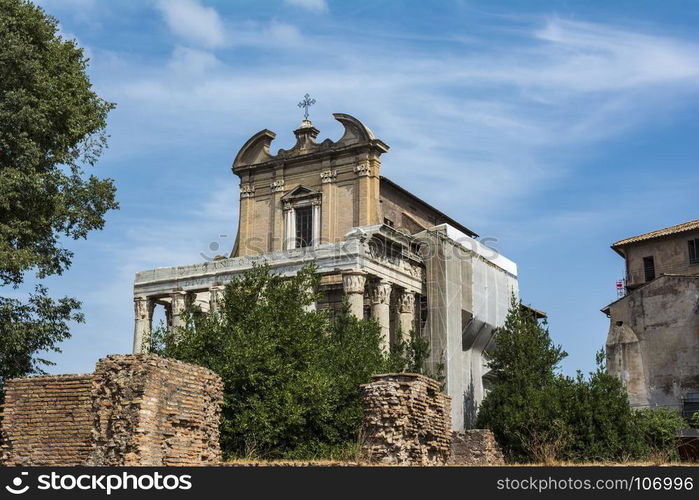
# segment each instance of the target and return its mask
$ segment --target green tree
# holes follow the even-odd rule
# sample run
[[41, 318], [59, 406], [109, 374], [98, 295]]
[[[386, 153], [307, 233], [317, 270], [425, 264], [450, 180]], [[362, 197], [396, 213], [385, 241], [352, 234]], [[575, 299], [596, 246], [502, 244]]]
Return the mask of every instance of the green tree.
[[541, 324], [513, 298], [505, 324], [496, 333], [496, 347], [491, 354], [491, 365], [494, 376], [494, 387], [484, 400], [478, 413], [477, 426], [492, 429], [510, 461], [523, 462], [551, 462], [560, 460], [581, 462], [594, 461], [657, 460], [660, 456], [665, 461], [676, 458], [675, 432], [687, 424], [673, 410], [661, 409], [634, 410], [630, 407], [627, 394], [620, 380], [607, 373], [604, 351], [597, 352], [597, 369], [586, 377], [579, 371], [576, 377], [567, 377], [557, 373], [558, 364], [566, 355], [562, 348], [553, 344], [545, 324]]
[[560, 458], [575, 461], [601, 461], [622, 460], [642, 455], [644, 451], [641, 437], [634, 424], [634, 415], [625, 390], [620, 379], [607, 373], [604, 351], [599, 351], [596, 356], [597, 368], [586, 379], [579, 371], [575, 378], [562, 377], [559, 396], [562, 402], [563, 420], [567, 423], [568, 433], [567, 447], [560, 454]]
[[374, 320], [360, 320], [351, 315], [346, 303], [333, 318], [326, 311], [308, 311], [307, 306], [319, 298], [311, 291], [317, 289], [319, 280], [314, 267], [306, 267], [294, 276], [287, 278], [272, 274], [267, 266], [258, 266], [233, 279], [226, 285], [216, 313], [202, 314], [192, 307], [188, 308], [186, 326], [170, 331], [161, 327], [153, 332], [150, 348], [153, 352], [210, 368], [222, 377], [224, 384], [224, 401], [221, 428], [221, 445], [227, 456], [288, 457], [298, 458], [335, 457], [355, 447], [363, 418], [359, 384], [370, 382], [372, 374], [405, 369], [414, 361], [408, 357], [390, 356], [381, 351], [380, 327]]
[[494, 382], [493, 387], [481, 405], [477, 419], [477, 427], [491, 428], [510, 460], [545, 460], [548, 455], [555, 454], [565, 438], [565, 424], [561, 419], [561, 402], [557, 396], [559, 380], [554, 372], [566, 354], [561, 347], [553, 344], [547, 328], [536, 320], [513, 296], [505, 324], [496, 331], [496, 345], [491, 354], [490, 366]]
[[[27, 272], [34, 271], [38, 279], [61, 273], [70, 266], [73, 253], [62, 244], [62, 238], [85, 238], [90, 231], [103, 228], [105, 212], [118, 207], [114, 197], [115, 189], [112, 180], [86, 176], [83, 167], [94, 165], [106, 146], [106, 117], [113, 105], [100, 98], [92, 89], [86, 70], [88, 60], [73, 40], [65, 40], [58, 34], [58, 21], [27, 0], [0, 0], [0, 286], [17, 287], [24, 282]], [[41, 350], [57, 350], [57, 343], [69, 336], [67, 320], [80, 321], [79, 302], [68, 297], [55, 301], [49, 298], [45, 287], [39, 285], [25, 303], [16, 298], [0, 297], [0, 332], [0, 370], [4, 379], [38, 372], [47, 361], [34, 357]]]

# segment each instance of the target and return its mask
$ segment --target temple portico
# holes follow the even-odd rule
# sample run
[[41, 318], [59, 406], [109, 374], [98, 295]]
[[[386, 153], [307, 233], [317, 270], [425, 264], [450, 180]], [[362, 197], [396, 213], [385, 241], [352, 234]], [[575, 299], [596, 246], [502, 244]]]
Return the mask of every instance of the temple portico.
[[[403, 256], [392, 263], [385, 263], [386, 254], [381, 250], [385, 245], [400, 246], [403, 239], [395, 230], [382, 226], [364, 227], [349, 235], [345, 242], [309, 248], [287, 250], [266, 254], [264, 259], [241, 257], [217, 260], [201, 264], [158, 269], [137, 273], [134, 289], [135, 319], [134, 352], [141, 352], [152, 331], [153, 313], [156, 306], [164, 306], [167, 329], [183, 326], [182, 315], [187, 303], [196, 303], [204, 313], [216, 310], [225, 282], [258, 264], [266, 263], [273, 272], [290, 276], [313, 261], [321, 277], [321, 297], [335, 298], [334, 302], [341, 302], [346, 297], [352, 314], [361, 319], [375, 317], [381, 327], [383, 348], [387, 351], [394, 334], [391, 330], [390, 300], [393, 295], [402, 297], [400, 328], [408, 332], [414, 323], [414, 299], [423, 292], [421, 259], [416, 255], [411, 256], [408, 247], [403, 247]], [[327, 306], [327, 299], [315, 305], [319, 309]]]

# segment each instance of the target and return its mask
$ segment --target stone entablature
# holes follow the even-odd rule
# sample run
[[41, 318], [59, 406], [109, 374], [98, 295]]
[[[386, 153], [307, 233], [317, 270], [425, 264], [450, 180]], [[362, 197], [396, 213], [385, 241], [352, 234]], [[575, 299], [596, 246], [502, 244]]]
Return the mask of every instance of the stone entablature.
[[[356, 228], [343, 242], [274, 252], [259, 256], [249, 256], [217, 260], [194, 265], [155, 269], [137, 273], [134, 287], [134, 296], [136, 316], [134, 342], [134, 352], [141, 352], [147, 344], [151, 331], [154, 305], [165, 306], [168, 327], [181, 326], [180, 318], [187, 301], [202, 296], [210, 311], [217, 306], [212, 290], [219, 290], [227, 281], [256, 265], [267, 264], [272, 272], [286, 276], [292, 276], [309, 263], [313, 263], [321, 276], [337, 276], [344, 284], [344, 293], [348, 296], [352, 313], [358, 317], [363, 317], [365, 295], [378, 300], [372, 307], [373, 314], [379, 321], [382, 327], [384, 349], [388, 349], [391, 341], [390, 297], [394, 288], [397, 296], [414, 295], [411, 302], [415, 303], [415, 296], [423, 293], [423, 271], [420, 257], [410, 251], [410, 243], [405, 236], [384, 225]], [[408, 333], [413, 326], [416, 311], [408, 315], [407, 310], [402, 312], [400, 323], [403, 333]], [[388, 246], [401, 249], [396, 256], [387, 259], [382, 252]]]
[[223, 259], [184, 266], [158, 268], [137, 273], [134, 285], [134, 297], [170, 294], [174, 290], [194, 291], [199, 290], [207, 290], [213, 285], [228, 281], [233, 277], [256, 265], [267, 264], [272, 271], [287, 276], [294, 275], [300, 268], [311, 263], [317, 265], [319, 274], [338, 274], [356, 271], [387, 279], [396, 285], [419, 294], [422, 289], [422, 279], [421, 260], [416, 254], [405, 255], [391, 263], [377, 254], [376, 245], [370, 244], [371, 237], [380, 234], [384, 238], [393, 236], [391, 229], [381, 225], [359, 228], [357, 232], [347, 235], [347, 240], [339, 243], [321, 245], [314, 248], [305, 247], [260, 255]]

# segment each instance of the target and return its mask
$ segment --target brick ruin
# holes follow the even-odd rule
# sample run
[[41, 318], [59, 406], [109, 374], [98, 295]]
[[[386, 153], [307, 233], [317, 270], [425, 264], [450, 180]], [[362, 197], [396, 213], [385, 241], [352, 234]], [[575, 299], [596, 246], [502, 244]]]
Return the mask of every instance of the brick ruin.
[[[100, 359], [93, 374], [42, 376], [9, 380], [5, 388], [5, 401], [0, 431], [0, 464], [22, 466], [175, 466], [220, 464], [219, 424], [223, 387], [220, 377], [207, 369], [149, 354], [113, 355]], [[362, 386], [362, 399], [365, 413], [362, 450], [368, 462], [390, 465], [496, 465], [504, 463], [502, 454], [490, 430], [474, 430], [451, 434], [450, 397], [441, 392], [439, 382], [422, 375], [402, 373], [373, 376], [373, 382]]]
[[220, 461], [219, 434], [219, 421], [223, 390], [221, 379], [210, 370], [154, 355], [113, 355], [98, 361], [94, 374], [45, 376], [9, 380], [5, 388], [6, 396], [3, 413], [0, 461], [3, 465], [38, 466], [98, 465], [103, 466], [133, 465], [146, 466], [190, 465], [213, 465]]
[[451, 465], [504, 465], [505, 463], [502, 451], [498, 444], [492, 431], [485, 429], [473, 429], [460, 432], [454, 432], [452, 437], [451, 454], [447, 464]]
[[450, 455], [451, 436], [450, 397], [441, 392], [439, 382], [419, 374], [400, 373], [394, 374], [375, 375], [372, 383], [362, 385], [362, 397], [365, 415], [363, 434], [362, 452], [370, 462], [391, 465], [442, 465], [447, 463]]

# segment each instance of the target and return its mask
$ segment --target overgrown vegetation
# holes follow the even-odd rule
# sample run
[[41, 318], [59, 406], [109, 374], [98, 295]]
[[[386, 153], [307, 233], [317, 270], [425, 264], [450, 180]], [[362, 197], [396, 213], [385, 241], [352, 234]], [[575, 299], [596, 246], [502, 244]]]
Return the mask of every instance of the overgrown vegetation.
[[216, 313], [202, 315], [193, 307], [187, 308], [186, 325], [171, 332], [162, 327], [154, 332], [151, 350], [157, 353], [210, 368], [223, 378], [225, 391], [221, 429], [221, 446], [228, 458], [327, 458], [334, 459], [351, 458], [358, 451], [357, 442], [362, 420], [359, 384], [370, 382], [372, 374], [394, 371], [422, 371], [429, 352], [426, 342], [416, 335], [388, 355], [380, 349], [380, 326], [374, 321], [360, 320], [351, 315], [347, 305], [333, 318], [326, 312], [308, 311], [306, 307], [315, 301], [319, 279], [311, 265], [288, 279], [272, 274], [267, 267], [259, 266], [234, 279], [225, 287]]
[[630, 407], [626, 393], [619, 378], [607, 374], [603, 352], [597, 354], [597, 369], [586, 377], [581, 372], [575, 377], [566, 377], [556, 372], [560, 363], [567, 355], [561, 347], [553, 343], [545, 323], [541, 323], [513, 298], [505, 324], [497, 333], [496, 347], [491, 354], [491, 366], [494, 377], [494, 386], [482, 404], [478, 415], [477, 426], [492, 429], [510, 461], [551, 463], [557, 461], [613, 461], [644, 460], [665, 461], [677, 458], [675, 431], [688, 425], [675, 411], [665, 409], [634, 410]]

